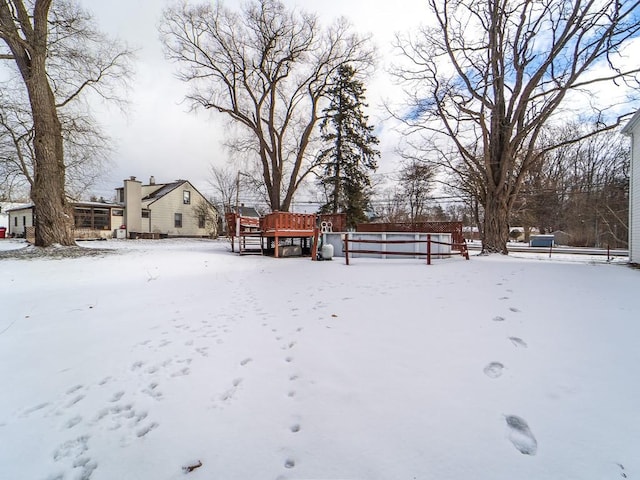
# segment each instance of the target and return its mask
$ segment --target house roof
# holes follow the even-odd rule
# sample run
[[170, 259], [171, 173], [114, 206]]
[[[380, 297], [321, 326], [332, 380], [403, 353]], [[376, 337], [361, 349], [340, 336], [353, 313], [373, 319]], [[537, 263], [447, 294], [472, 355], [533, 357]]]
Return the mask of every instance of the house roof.
[[[242, 205], [240, 206], [239, 207], [239, 212], [241, 217], [254, 218], [258, 218], [261, 216], [260, 215], [254, 207], [247, 207], [243, 205]], [[232, 205], [232, 209], [235, 213], [237, 207], [233, 206]]]
[[178, 180], [171, 183], [158, 185], [159, 188], [146, 196], [142, 198], [142, 201], [147, 201], [152, 202], [157, 200], [161, 198], [185, 183], [189, 183], [185, 180]]
[[638, 110], [627, 123], [622, 130], [622, 133], [626, 135], [631, 135], [637, 124], [640, 123], [640, 110]]
[[[123, 207], [119, 204], [102, 202], [80, 201], [82, 202], [71, 202], [72, 207], [90, 207], [119, 208]], [[9, 209], [6, 209], [5, 212], [10, 212], [31, 209], [35, 208], [33, 202], [32, 203], [19, 205]]]
[[20, 205], [4, 210], [6, 213], [14, 211], [24, 210], [26, 209], [30, 209], [34, 207], [34, 204], [32, 203], [28, 203], [30, 204], [24, 204]]

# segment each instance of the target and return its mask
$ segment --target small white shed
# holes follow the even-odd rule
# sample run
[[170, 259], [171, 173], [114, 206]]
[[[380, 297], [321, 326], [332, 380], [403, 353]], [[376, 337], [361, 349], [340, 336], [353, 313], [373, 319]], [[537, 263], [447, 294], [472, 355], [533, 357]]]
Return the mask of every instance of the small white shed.
[[639, 109], [621, 131], [631, 138], [631, 159], [630, 174], [629, 197], [629, 257], [631, 263], [640, 264], [640, 111]]

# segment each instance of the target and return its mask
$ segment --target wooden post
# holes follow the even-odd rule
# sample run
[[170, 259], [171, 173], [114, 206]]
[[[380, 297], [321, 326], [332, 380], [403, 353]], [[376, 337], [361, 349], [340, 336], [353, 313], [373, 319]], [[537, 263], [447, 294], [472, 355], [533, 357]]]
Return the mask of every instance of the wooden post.
[[345, 255], [346, 265], [349, 265], [349, 254], [348, 256], [349, 248], [349, 236], [348, 232], [344, 234], [344, 251]]
[[427, 265], [431, 265], [431, 234], [427, 234]]
[[314, 235], [312, 240], [312, 244], [311, 249], [312, 247], [311, 257], [312, 261], [316, 261], [317, 259], [318, 248], [319, 234], [319, 230], [316, 226], [316, 228], [314, 228]]

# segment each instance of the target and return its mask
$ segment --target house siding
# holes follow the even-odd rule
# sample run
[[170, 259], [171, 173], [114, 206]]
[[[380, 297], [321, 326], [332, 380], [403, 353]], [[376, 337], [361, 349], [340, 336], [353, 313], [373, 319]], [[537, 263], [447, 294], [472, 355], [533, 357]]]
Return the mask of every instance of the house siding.
[[[143, 206], [151, 209], [150, 220], [150, 232], [165, 234], [169, 236], [208, 236], [211, 232], [211, 228], [199, 228], [199, 224], [197, 212], [197, 207], [202, 201], [206, 201], [202, 195], [188, 182], [185, 183], [158, 199], [143, 203]], [[182, 228], [176, 228], [174, 221], [176, 212], [182, 214]], [[184, 204], [183, 199], [183, 191], [190, 191], [190, 204]]]
[[28, 207], [23, 209], [15, 209], [8, 212], [8, 226], [7, 235], [23, 237], [25, 236], [26, 227], [31, 227], [34, 225], [33, 218], [33, 207]]
[[629, 248], [630, 262], [640, 264], [640, 122], [636, 122], [633, 128], [631, 139], [632, 139], [632, 157], [630, 173], [630, 194], [629, 223], [630, 227], [629, 232]]

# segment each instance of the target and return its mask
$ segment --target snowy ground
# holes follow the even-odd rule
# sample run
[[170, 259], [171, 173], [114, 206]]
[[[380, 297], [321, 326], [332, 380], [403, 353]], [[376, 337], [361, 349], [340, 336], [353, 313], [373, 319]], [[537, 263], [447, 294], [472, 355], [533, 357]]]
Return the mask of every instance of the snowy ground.
[[[433, 479], [631, 479], [640, 477], [640, 303], [640, 270], [585, 257], [497, 256], [437, 260], [431, 267], [418, 260], [355, 260], [348, 268], [340, 258], [330, 262], [235, 256], [224, 242], [192, 240], [89, 242], [83, 248], [115, 250], [88, 257], [57, 259], [0, 254], [0, 480], [232, 479]], [[3, 240], [0, 251], [25, 246], [16, 240]]]

